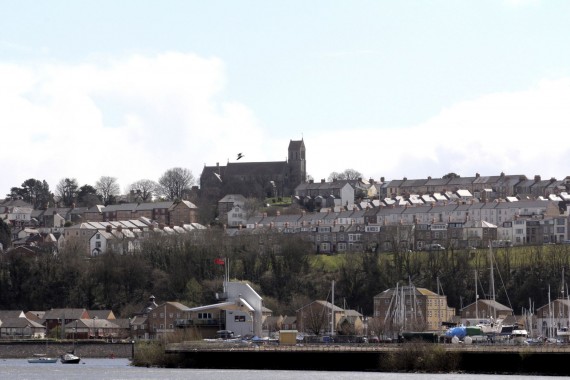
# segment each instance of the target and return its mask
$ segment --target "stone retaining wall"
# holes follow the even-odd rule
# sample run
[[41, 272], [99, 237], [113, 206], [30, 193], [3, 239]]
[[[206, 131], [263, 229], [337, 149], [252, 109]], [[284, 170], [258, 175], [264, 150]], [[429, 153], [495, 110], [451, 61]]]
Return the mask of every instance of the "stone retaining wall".
[[[67, 342], [49, 341], [48, 343], [39, 341], [31, 341], [27, 342], [21, 341], [19, 342], [0, 342], [0, 358], [8, 359], [9, 358], [25, 358], [33, 356], [35, 354], [45, 354], [48, 356], [57, 356], [73, 350], [73, 342]], [[77, 341], [75, 345], [75, 353], [83, 358], [132, 358], [134, 350], [134, 345], [130, 343], [111, 343], [96, 341]]]

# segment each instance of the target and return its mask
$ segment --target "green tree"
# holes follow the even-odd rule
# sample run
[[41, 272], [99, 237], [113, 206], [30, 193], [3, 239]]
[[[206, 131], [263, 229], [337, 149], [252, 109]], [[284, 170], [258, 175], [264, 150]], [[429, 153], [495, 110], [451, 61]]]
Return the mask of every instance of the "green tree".
[[0, 251], [5, 250], [11, 247], [11, 230], [10, 226], [1, 219], [0, 220], [0, 245], [1, 243]]
[[92, 186], [87, 184], [80, 187], [77, 194], [78, 206], [85, 207], [89, 208], [101, 203], [101, 200], [97, 194], [97, 190]]
[[50, 191], [48, 183], [44, 180], [42, 181], [31, 178], [23, 182], [20, 188], [16, 187], [11, 188], [11, 195], [22, 197], [23, 200], [32, 205], [34, 209], [44, 209], [48, 207], [49, 203], [53, 202], [53, 195]]

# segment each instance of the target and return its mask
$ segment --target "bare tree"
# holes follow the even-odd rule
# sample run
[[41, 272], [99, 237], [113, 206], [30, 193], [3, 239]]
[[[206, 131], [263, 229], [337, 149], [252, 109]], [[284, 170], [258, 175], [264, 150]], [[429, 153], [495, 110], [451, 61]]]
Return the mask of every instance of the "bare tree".
[[177, 167], [168, 170], [160, 177], [159, 182], [161, 189], [162, 195], [171, 200], [182, 199], [185, 193], [190, 191], [191, 186], [194, 184], [195, 179], [191, 171], [184, 168]]
[[77, 196], [78, 188], [78, 184], [76, 178], [64, 178], [58, 183], [56, 187], [56, 191], [60, 198], [63, 204], [68, 207], [72, 206]]
[[363, 177], [363, 175], [359, 172], [353, 169], [345, 169], [344, 171], [340, 173], [336, 172], [332, 172], [328, 177], [328, 181], [331, 182], [335, 179], [340, 180], [355, 180]]
[[119, 184], [118, 186], [117, 178], [108, 176], [103, 176], [96, 182], [95, 187], [105, 206], [106, 205], [110, 204], [115, 196], [119, 195], [120, 191]]
[[152, 180], [146, 179], [141, 180], [137, 181], [130, 185], [128, 189], [131, 194], [138, 200], [140, 199], [141, 201], [146, 202], [152, 201], [153, 197], [159, 189], [159, 184]]
[[264, 206], [263, 202], [261, 200], [254, 198], [246, 198], [245, 202], [244, 203], [244, 210], [246, 213], [246, 217], [249, 218], [256, 215]]
[[316, 308], [312, 306], [309, 306], [307, 311], [302, 314], [304, 319], [303, 324], [305, 330], [315, 335], [320, 335], [327, 331], [327, 329], [329, 326], [329, 321], [326, 308]]

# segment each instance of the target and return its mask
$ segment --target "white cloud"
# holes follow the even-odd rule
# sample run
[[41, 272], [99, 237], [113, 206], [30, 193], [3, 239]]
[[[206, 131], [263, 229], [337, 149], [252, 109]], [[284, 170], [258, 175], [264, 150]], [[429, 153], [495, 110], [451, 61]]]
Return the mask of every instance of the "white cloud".
[[402, 129], [358, 128], [346, 131], [306, 136], [309, 173], [317, 180], [328, 177], [331, 172], [352, 168], [358, 170], [367, 177], [388, 179], [440, 177], [452, 171], [462, 176], [487, 175], [499, 175], [502, 171], [508, 174], [523, 174], [531, 177], [538, 174], [545, 178], [555, 177], [561, 179], [570, 174], [567, 162], [570, 152], [570, 147], [567, 143], [567, 129], [570, 123], [570, 77], [556, 80], [546, 80], [527, 90], [519, 92], [490, 94], [470, 101], [461, 102], [441, 111], [437, 116], [421, 124]]
[[189, 168], [198, 179], [205, 162], [210, 165], [233, 158], [238, 149], [250, 144], [251, 155], [259, 149], [250, 142], [263, 140], [263, 133], [251, 111], [245, 105], [222, 98], [226, 81], [223, 63], [217, 58], [206, 59], [192, 54], [165, 53], [154, 56], [133, 55], [118, 59], [100, 59], [76, 65], [52, 63], [25, 65], [0, 64], [0, 122], [2, 126], [2, 146], [0, 154], [3, 164], [0, 189], [5, 193], [28, 178], [45, 179], [53, 191], [59, 180], [65, 177], [77, 178], [80, 185], [87, 183], [93, 185], [99, 177], [105, 175], [117, 177], [122, 188], [137, 180], [145, 178], [157, 180], [167, 169], [177, 166]]
[[[224, 164], [243, 151], [247, 161], [280, 161], [285, 159], [288, 141], [274, 138], [246, 105], [224, 97], [227, 81], [223, 62], [216, 58], [204, 58], [191, 54], [165, 53], [152, 56], [134, 55], [117, 58], [99, 58], [74, 65], [53, 62], [31, 65], [0, 63], [0, 122], [2, 129], [0, 190], [3, 195], [29, 178], [45, 179], [53, 190], [60, 179], [67, 177], [77, 178], [80, 185], [94, 184], [100, 176], [117, 176], [122, 189], [134, 181], [145, 178], [156, 180], [169, 168], [177, 166], [189, 168], [198, 179], [204, 165]], [[452, 105], [424, 123], [406, 128], [353, 128], [342, 131], [304, 130], [308, 172], [317, 180], [328, 177], [331, 172], [350, 168], [376, 179], [440, 177], [452, 171], [462, 176], [507, 174], [563, 178], [568, 172], [567, 160], [570, 155], [566, 137], [570, 119], [570, 77], [541, 82], [525, 91], [490, 94]], [[290, 138], [296, 139], [300, 137], [292, 130]], [[272, 120], [263, 120], [269, 126]]]

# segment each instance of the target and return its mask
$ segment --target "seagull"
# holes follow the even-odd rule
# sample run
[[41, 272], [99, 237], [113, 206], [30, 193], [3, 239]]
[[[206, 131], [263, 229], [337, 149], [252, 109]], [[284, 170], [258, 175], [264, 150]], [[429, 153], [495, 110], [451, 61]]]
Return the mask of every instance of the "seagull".
[[242, 153], [238, 153], [237, 156], [237, 160], [241, 159], [244, 155]]
[[214, 172], [214, 175], [218, 178], [220, 182], [222, 182], [222, 178], [221, 178], [220, 174]]

